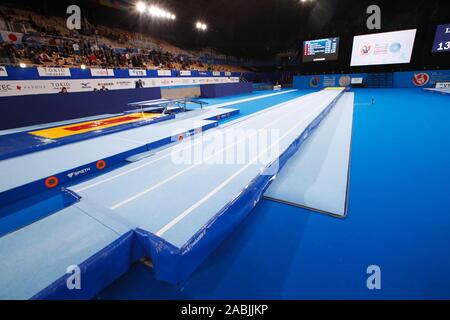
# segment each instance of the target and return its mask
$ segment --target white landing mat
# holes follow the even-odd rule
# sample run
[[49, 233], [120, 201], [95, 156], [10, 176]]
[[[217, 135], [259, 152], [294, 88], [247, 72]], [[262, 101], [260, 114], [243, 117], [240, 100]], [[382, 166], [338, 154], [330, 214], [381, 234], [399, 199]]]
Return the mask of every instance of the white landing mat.
[[346, 93], [313, 134], [305, 143], [303, 147], [286, 165], [267, 191], [265, 197], [271, 200], [309, 209], [342, 218], [347, 215], [350, 168], [350, 161], [352, 134], [354, 106], [354, 93]]

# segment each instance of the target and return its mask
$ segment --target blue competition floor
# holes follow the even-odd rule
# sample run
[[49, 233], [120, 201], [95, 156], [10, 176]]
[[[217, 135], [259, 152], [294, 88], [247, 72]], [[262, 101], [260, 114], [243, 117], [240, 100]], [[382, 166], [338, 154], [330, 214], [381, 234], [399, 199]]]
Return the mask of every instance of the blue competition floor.
[[[233, 121], [240, 117], [244, 117], [255, 113], [264, 110], [273, 106], [304, 95], [314, 92], [310, 90], [297, 90], [297, 91], [267, 98], [261, 100], [244, 102], [237, 105], [233, 105], [233, 108], [239, 108], [241, 112], [238, 116], [233, 117], [225, 119], [220, 122], [222, 124]], [[225, 100], [219, 103], [225, 102], [233, 101], [228, 98], [222, 98], [219, 100]], [[241, 96], [237, 96], [233, 98], [233, 100], [238, 99], [236, 98]], [[256, 95], [261, 95], [261, 93], [253, 93]], [[267, 91], [261, 91], [266, 94], [267, 94]], [[241, 98], [246, 98], [245, 96]], [[231, 100], [229, 101], [224, 101], [226, 100]]]
[[[138, 264], [127, 274], [99, 295], [99, 299], [401, 299], [450, 299], [450, 256], [447, 249], [450, 244], [450, 205], [448, 198], [450, 175], [450, 127], [447, 122], [450, 117], [450, 101], [448, 96], [434, 95], [414, 89], [363, 89], [356, 91], [356, 100], [352, 152], [349, 213], [346, 219], [340, 220], [305, 210], [263, 200], [250, 216], [220, 248], [213, 253], [188, 282], [179, 287], [175, 287], [156, 282], [149, 270]], [[367, 268], [376, 264], [381, 268], [382, 291], [369, 291], [366, 286]], [[260, 102], [251, 102], [240, 106], [243, 115], [269, 107]], [[374, 106], [370, 105], [372, 98], [377, 102]]]

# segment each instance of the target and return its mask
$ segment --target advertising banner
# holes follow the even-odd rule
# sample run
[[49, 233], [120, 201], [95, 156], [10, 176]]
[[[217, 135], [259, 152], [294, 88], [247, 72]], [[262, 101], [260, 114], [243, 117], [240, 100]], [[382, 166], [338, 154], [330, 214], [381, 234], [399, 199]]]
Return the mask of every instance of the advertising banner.
[[169, 70], [158, 70], [157, 72], [158, 76], [171, 76], [171, 71]]
[[69, 77], [71, 76], [71, 72], [69, 68], [60, 68], [42, 67], [38, 67], [37, 69], [40, 77]]
[[147, 75], [147, 70], [143, 69], [130, 69], [129, 72], [129, 76], [134, 77], [146, 77]]
[[109, 76], [113, 77], [114, 75], [114, 70], [112, 69], [99, 69], [93, 68], [95, 69], [90, 69], [91, 75], [93, 77], [105, 77]]
[[[64, 86], [69, 93], [74, 92], [88, 92], [101, 89], [103, 86], [109, 90], [131, 89], [135, 89], [135, 79], [125, 78], [116, 78], [112, 79], [96, 79], [66, 80], [36, 80], [0, 81], [0, 96], [10, 96], [59, 93]], [[168, 78], [143, 78], [144, 88], [157, 87], [171, 87], [191, 85], [209, 84], [218, 83], [238, 83], [240, 78], [236, 77], [227, 78], [225, 77], [193, 77], [187, 78], [172, 77]]]

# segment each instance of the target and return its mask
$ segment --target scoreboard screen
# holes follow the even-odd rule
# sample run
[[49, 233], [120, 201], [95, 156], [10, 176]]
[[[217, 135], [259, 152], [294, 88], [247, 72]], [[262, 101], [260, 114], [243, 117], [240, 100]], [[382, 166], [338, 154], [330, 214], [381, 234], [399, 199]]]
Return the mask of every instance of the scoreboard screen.
[[316, 40], [305, 41], [303, 45], [303, 62], [333, 61], [338, 60], [339, 40], [338, 36], [335, 38], [331, 38]]
[[434, 42], [432, 51], [435, 53], [446, 52], [450, 52], [450, 24], [446, 24], [444, 25], [439, 25], [437, 28]]

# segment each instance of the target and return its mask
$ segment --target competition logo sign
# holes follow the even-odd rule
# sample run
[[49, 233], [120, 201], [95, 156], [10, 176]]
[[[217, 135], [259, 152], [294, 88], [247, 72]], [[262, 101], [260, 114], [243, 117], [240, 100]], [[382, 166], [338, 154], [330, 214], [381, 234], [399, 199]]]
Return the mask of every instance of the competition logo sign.
[[412, 81], [415, 86], [424, 86], [429, 83], [430, 79], [430, 76], [426, 73], [420, 73], [414, 75]]
[[360, 50], [360, 54], [361, 56], [365, 56], [369, 54], [371, 50], [371, 46], [369, 45], [364, 45]]
[[351, 83], [351, 77], [349, 76], [342, 76], [339, 80], [339, 82], [340, 86], [345, 87], [349, 86]]
[[321, 79], [319, 76], [315, 76], [317, 77], [312, 77], [310, 81], [310, 83], [309, 83], [311, 88], [315, 88], [319, 87]]

